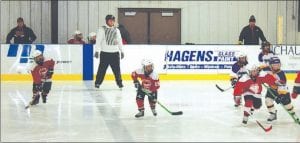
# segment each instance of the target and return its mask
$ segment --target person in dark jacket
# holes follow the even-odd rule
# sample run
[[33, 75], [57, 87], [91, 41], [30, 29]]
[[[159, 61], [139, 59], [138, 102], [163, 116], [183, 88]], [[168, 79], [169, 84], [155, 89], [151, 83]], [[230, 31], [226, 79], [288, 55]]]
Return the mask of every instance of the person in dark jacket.
[[123, 26], [125, 25], [119, 24], [118, 28], [120, 31], [122, 39], [123, 44], [131, 44], [131, 40], [128, 30]]
[[[8, 34], [6, 39], [6, 43], [9, 44], [31, 44], [36, 40], [36, 36], [31, 28], [27, 27], [24, 23], [24, 21], [22, 17], [19, 17], [17, 20], [17, 27], [13, 28]], [[10, 41], [13, 39], [13, 42]]]
[[263, 33], [263, 32], [259, 27], [255, 25], [256, 21], [254, 15], [251, 15], [250, 19], [249, 20], [249, 25], [245, 26], [242, 30], [239, 37], [239, 44], [242, 44], [244, 40], [244, 45], [259, 45], [259, 37], [263, 43], [264, 41], [265, 43], [266, 39]]

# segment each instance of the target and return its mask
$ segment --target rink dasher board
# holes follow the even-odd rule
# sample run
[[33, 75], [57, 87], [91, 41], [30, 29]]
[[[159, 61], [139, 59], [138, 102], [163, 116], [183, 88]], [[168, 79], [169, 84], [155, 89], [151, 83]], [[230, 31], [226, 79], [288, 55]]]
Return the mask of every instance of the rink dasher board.
[[[247, 53], [249, 63], [258, 63], [258, 55], [260, 51], [260, 46], [230, 45], [124, 45], [125, 58], [121, 60], [121, 69], [123, 80], [131, 80], [130, 73], [138, 68], [141, 68], [141, 60], [145, 58], [152, 59], [154, 63], [155, 70], [160, 76], [162, 80], [228, 80], [228, 78], [231, 66], [236, 61], [236, 57], [240, 52]], [[26, 68], [33, 60], [30, 60], [32, 53], [35, 49], [41, 49], [46, 57], [50, 57], [56, 61], [53, 80], [94, 80], [100, 60], [93, 57], [95, 46], [83, 45], [63, 45], [43, 44], [21, 45], [5, 45], [1, 45], [1, 80], [5, 81], [26, 80], [31, 80], [31, 77]], [[295, 46], [291, 45], [285, 46], [281, 46], [273, 45], [272, 49], [277, 56], [282, 60], [282, 69], [288, 73], [287, 78], [292, 81], [295, 77], [295, 73], [300, 70], [300, 46]], [[114, 80], [111, 68], [108, 68], [105, 80]]]

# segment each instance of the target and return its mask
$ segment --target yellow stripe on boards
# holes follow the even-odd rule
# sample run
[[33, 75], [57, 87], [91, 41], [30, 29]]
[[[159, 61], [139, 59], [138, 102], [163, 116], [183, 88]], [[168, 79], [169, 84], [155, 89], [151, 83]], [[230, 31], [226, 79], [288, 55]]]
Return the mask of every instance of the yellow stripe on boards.
[[[229, 74], [160, 74], [160, 80], [228, 80], [230, 79]], [[27, 75], [23, 74], [2, 74], [1, 77], [1, 81], [32, 81], [32, 78], [30, 74]], [[82, 80], [83, 78], [81, 74], [54, 74], [52, 80], [68, 80], [73, 81]], [[287, 73], [286, 76], [288, 80], [295, 80], [296, 76], [296, 73]], [[114, 75], [112, 74], [108, 74], [105, 76], [105, 80], [115, 80]], [[132, 80], [130, 74], [122, 74], [122, 79], [125, 80]], [[95, 80], [95, 76], [94, 74], [94, 78]]]
[[[32, 81], [32, 77], [29, 73], [28, 75], [24, 74], [2, 74], [1, 77], [1, 81]], [[81, 74], [54, 74], [52, 78], [52, 80], [81, 80], [83, 79]]]

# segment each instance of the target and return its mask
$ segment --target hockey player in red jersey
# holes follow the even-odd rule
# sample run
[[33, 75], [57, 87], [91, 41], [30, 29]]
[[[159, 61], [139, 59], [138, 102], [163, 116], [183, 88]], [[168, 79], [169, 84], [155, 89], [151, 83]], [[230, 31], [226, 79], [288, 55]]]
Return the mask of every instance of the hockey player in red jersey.
[[294, 86], [293, 89], [291, 96], [293, 99], [296, 99], [297, 97], [300, 93], [300, 71], [299, 71], [295, 80]]
[[[142, 60], [142, 68], [140, 69], [135, 70], [131, 75], [134, 82], [134, 85], [137, 90], [136, 101], [138, 108], [139, 112], [134, 116], [137, 118], [144, 116], [144, 109], [145, 111], [144, 104], [144, 100], [146, 93], [142, 91], [142, 88], [147, 90], [151, 92], [151, 95], [147, 97], [153, 114], [155, 117], [157, 114], [155, 108], [157, 97], [157, 90], [159, 89], [160, 85], [159, 78], [158, 74], [153, 71], [154, 69], [154, 65], [152, 61], [147, 59], [143, 59], [145, 60]], [[141, 80], [141, 84], [139, 80], [139, 78]]]
[[266, 100], [265, 98], [266, 105], [270, 114], [267, 120], [270, 123], [275, 120], [277, 119], [277, 111], [274, 106], [274, 101], [278, 104], [282, 104], [287, 111], [292, 115], [294, 119], [297, 119], [297, 117], [296, 117], [293, 105], [291, 103], [290, 92], [289, 94], [288, 88], [286, 84], [287, 80], [286, 79], [285, 73], [281, 70], [281, 62], [279, 58], [277, 57], [271, 57], [269, 65], [271, 70], [270, 73], [274, 77], [276, 78], [276, 86], [270, 86], [272, 90], [268, 90], [266, 94]]
[[33, 95], [32, 100], [30, 103], [30, 105], [35, 105], [39, 103], [40, 94], [41, 94], [43, 102], [44, 103], [46, 103], [47, 97], [48, 94], [51, 89], [52, 84], [52, 80], [51, 79], [53, 74], [54, 66], [55, 62], [51, 59], [45, 59], [41, 51], [37, 50], [33, 52], [33, 55], [34, 63], [32, 63], [31, 72], [33, 80]]
[[242, 123], [246, 125], [248, 121], [248, 117], [252, 114], [253, 114], [254, 109], [258, 109], [261, 107], [262, 103], [261, 95], [262, 87], [262, 83], [266, 83], [271, 86], [274, 86], [275, 84], [276, 79], [271, 75], [270, 74], [262, 73], [259, 72], [259, 68], [255, 65], [254, 65], [250, 67], [249, 71], [249, 75], [247, 74], [243, 75], [237, 83], [234, 89], [234, 94], [235, 96], [239, 96], [243, 95], [245, 104], [244, 105], [244, 115]]

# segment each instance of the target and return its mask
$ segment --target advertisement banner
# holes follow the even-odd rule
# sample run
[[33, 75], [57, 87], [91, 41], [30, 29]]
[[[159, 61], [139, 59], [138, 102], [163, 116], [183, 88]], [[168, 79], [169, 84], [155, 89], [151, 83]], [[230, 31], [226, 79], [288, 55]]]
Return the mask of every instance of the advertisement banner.
[[[125, 58], [121, 62], [121, 70], [123, 74], [130, 74], [133, 70], [137, 68], [141, 65], [140, 63], [143, 58], [148, 58], [152, 59], [155, 65], [155, 69], [158, 73], [163, 74], [219, 74], [217, 73], [225, 74], [230, 73], [232, 65], [236, 62], [236, 58], [238, 54], [243, 53], [247, 55], [248, 61], [251, 64], [255, 64], [259, 65], [258, 56], [261, 51], [260, 45], [214, 45], [124, 45], [123, 50], [124, 48]], [[300, 67], [300, 51], [299, 46], [273, 46], [272, 50], [274, 51], [275, 55], [281, 59], [282, 63], [282, 68], [284, 71], [293, 72], [299, 71]], [[99, 59], [94, 58], [94, 74], [96, 74], [98, 67], [99, 63]], [[109, 67], [107, 73], [113, 73]]]
[[32, 58], [32, 53], [37, 49], [41, 51], [44, 55], [46, 59], [51, 57], [55, 62], [55, 67], [54, 72], [57, 74], [82, 74], [82, 45], [42, 45], [44, 44], [38, 45], [21, 45], [23, 44], [17, 45], [8, 45], [4, 44], [6, 45], [1, 45], [1, 74], [29, 74], [28, 69], [33, 62], [34, 62]]
[[300, 71], [300, 46], [290, 45], [274, 45], [271, 50], [273, 51], [275, 55], [279, 57], [281, 59], [282, 69], [283, 69], [288, 72], [295, 72]]
[[237, 61], [236, 56], [242, 51], [250, 51], [247, 53], [252, 54], [257, 51], [252, 49], [258, 49], [254, 46], [247, 46], [225, 45], [179, 45], [177, 46], [168, 46], [165, 56], [164, 62], [167, 62], [164, 66], [168, 73], [194, 73], [192, 74], [199, 73], [229, 73], [233, 64], [233, 63]]

